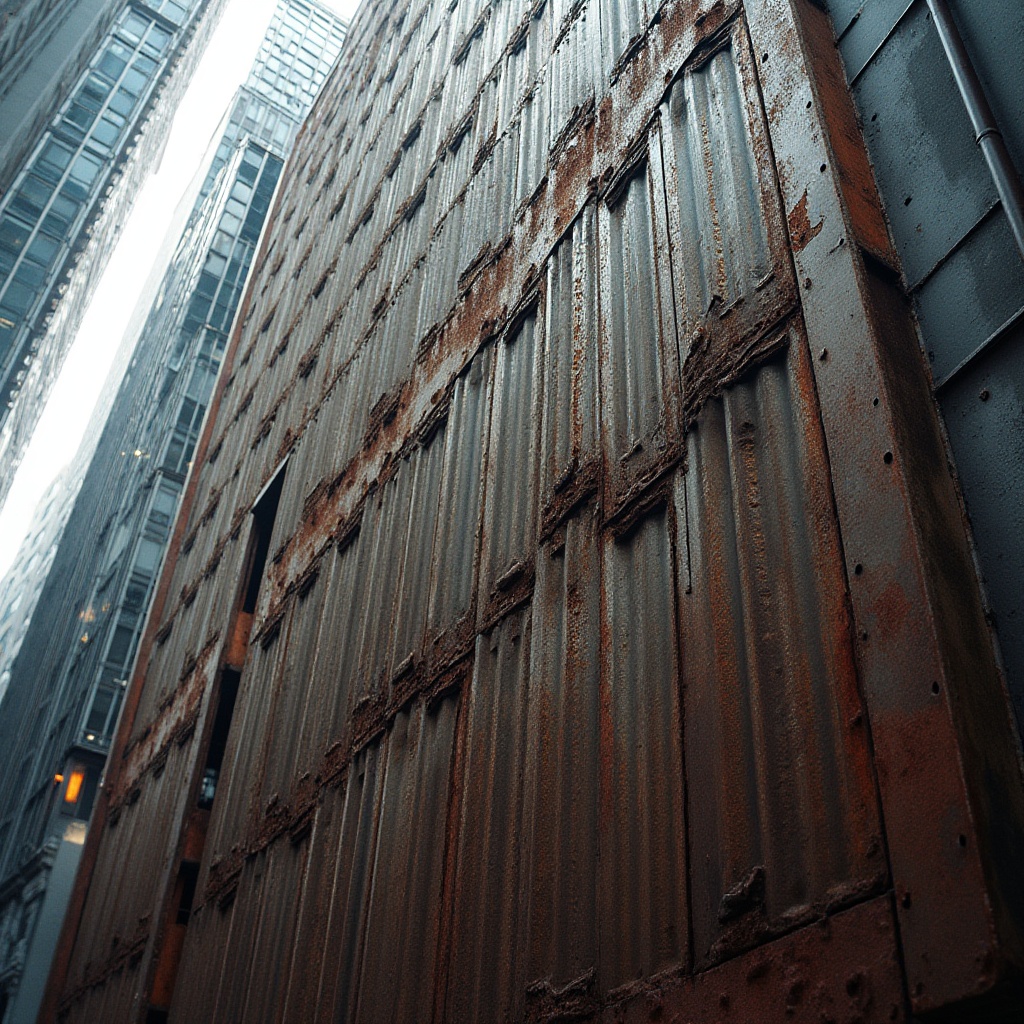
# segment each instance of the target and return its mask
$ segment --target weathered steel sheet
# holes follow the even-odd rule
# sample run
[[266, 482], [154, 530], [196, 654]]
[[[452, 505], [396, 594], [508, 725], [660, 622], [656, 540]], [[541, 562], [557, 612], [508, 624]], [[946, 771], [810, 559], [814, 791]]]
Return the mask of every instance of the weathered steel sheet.
[[489, 428], [493, 347], [489, 346], [479, 353], [455, 383], [445, 436], [445, 457], [434, 551], [428, 624], [436, 639], [444, 630], [455, 629], [472, 611], [476, 572], [485, 453]]
[[831, 521], [827, 466], [813, 405], [804, 339], [794, 330], [789, 353], [730, 388], [703, 409], [688, 439], [687, 471], [679, 483], [688, 564], [680, 575], [685, 735], [688, 769], [695, 955], [699, 964], [711, 963], [819, 913], [883, 888], [887, 873], [871, 770], [866, 718], [857, 689], [854, 654], [843, 590], [838, 536]]
[[481, 603], [501, 604], [503, 596], [514, 592], [532, 576], [537, 528], [540, 417], [538, 407], [542, 384], [537, 310], [533, 308], [506, 334], [495, 355], [494, 386], [486, 475], [481, 561]]
[[412, 670], [423, 660], [422, 641], [426, 626], [434, 538], [436, 530], [445, 447], [443, 425], [434, 429], [423, 447], [414, 450], [414, 454], [398, 470], [412, 475], [412, 492], [410, 500], [410, 518], [407, 529], [400, 587], [396, 591], [395, 627], [391, 669], [393, 676]]
[[[890, 400], [893, 388], [862, 377], [845, 346], [868, 300], [832, 295], [827, 273], [800, 271], [806, 329], [793, 273], [825, 245], [836, 264], [882, 223], [824, 223], [824, 192], [851, 186], [826, 156], [796, 171], [778, 120], [815, 114], [809, 71], [797, 83], [770, 73], [803, 53], [788, 36], [789, 0], [722, 4], [504, 3], [377, 5], [353, 27], [343, 64], [289, 165], [207, 442], [219, 455], [197, 471], [189, 553], [174, 567], [174, 628], [155, 658], [175, 676], [211, 635], [226, 645], [255, 499], [285, 455], [289, 458], [171, 1019], [406, 1020], [720, 1019], [897, 1019], [907, 1012], [900, 950], [929, 950], [908, 910], [963, 877], [963, 906], [973, 912], [986, 895], [981, 873], [946, 871], [939, 843], [911, 838], [928, 820], [966, 808], [950, 723], [927, 722], [944, 744], [938, 793], [898, 749], [899, 724], [919, 730], [878, 672], [903, 624], [930, 609], [927, 587], [888, 623], [858, 595], [896, 565], [901, 586], [931, 572], [902, 532], [878, 566], [864, 539], [876, 487], [906, 512], [882, 449], [861, 460], [862, 393]], [[126, 903], [130, 915], [169, 898], [150, 873]], [[336, 173], [321, 199], [317, 161], [333, 139]], [[759, 40], [781, 32], [791, 52], [752, 49], [744, 9]], [[106, 919], [87, 905], [89, 943], [108, 938]], [[919, 658], [939, 659], [923, 628], [914, 634]], [[847, 391], [829, 390], [833, 367], [843, 366]], [[196, 751], [174, 774], [195, 781]], [[851, 493], [864, 521], [849, 523]]]
[[[477, 639], [473, 675], [465, 707], [466, 719], [458, 828], [450, 911], [452, 934], [445, 1003], [446, 1020], [522, 1019], [525, 991], [521, 982], [523, 937], [528, 926], [522, 904], [527, 885], [524, 851], [529, 839], [521, 830], [524, 773], [527, 751], [527, 718], [531, 633], [529, 612], [519, 610]], [[504, 963], [503, 971], [494, 972], [493, 963]]]
[[525, 710], [528, 722], [522, 834], [529, 839], [522, 856], [529, 857], [524, 897], [526, 920], [522, 968], [529, 1018], [551, 1009], [556, 1000], [593, 999], [599, 944], [598, 915], [598, 825], [601, 815], [598, 771], [600, 746], [601, 597], [592, 583], [601, 573], [599, 526], [595, 507], [591, 504], [567, 522], [563, 534], [539, 552], [532, 616], [533, 626], [528, 704]]
[[[370, 1022], [381, 1020], [428, 1020], [432, 1012], [447, 831], [446, 822], [452, 754], [459, 703], [448, 697], [432, 707], [424, 700], [397, 714], [384, 741], [386, 762], [373, 867], [373, 885], [367, 901], [357, 1008], [352, 1020]], [[401, 983], [396, 985], [395, 964], [401, 964]]]
[[[604, 366], [601, 376], [606, 447], [607, 501], [611, 506], [626, 495], [632, 485], [646, 481], [664, 459], [671, 439], [679, 437], [678, 366], [675, 317], [672, 307], [664, 217], [664, 191], [660, 155], [655, 137], [627, 164], [611, 196], [600, 207], [600, 298]], [[645, 152], [653, 140], [655, 153]]]
[[644, 517], [624, 538], [605, 537], [603, 567], [602, 677], [600, 687], [600, 783], [601, 815], [598, 825], [601, 890], [598, 922], [602, 936], [599, 978], [601, 995], [639, 978], [684, 966], [689, 954], [683, 760], [676, 618], [672, 510], [663, 506]]

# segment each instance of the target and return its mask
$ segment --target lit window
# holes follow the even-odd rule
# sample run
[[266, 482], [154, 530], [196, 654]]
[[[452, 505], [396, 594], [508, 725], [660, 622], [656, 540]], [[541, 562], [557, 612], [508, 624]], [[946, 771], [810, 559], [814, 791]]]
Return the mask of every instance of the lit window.
[[84, 780], [84, 770], [76, 768], [71, 774], [68, 780], [64, 798], [65, 804], [74, 804], [78, 802]]

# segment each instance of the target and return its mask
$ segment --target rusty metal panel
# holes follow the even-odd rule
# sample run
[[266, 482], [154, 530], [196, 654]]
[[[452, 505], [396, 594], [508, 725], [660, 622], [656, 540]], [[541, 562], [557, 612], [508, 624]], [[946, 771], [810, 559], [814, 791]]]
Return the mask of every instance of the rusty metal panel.
[[621, 3], [617, 0], [600, 0], [600, 18], [603, 54], [603, 65], [606, 70], [614, 69], [622, 57], [638, 40], [651, 14], [650, 8], [656, 6], [653, 0], [640, 0], [634, 3]]
[[596, 966], [598, 962], [598, 826], [602, 811], [599, 788], [600, 741], [601, 595], [593, 583], [601, 574], [598, 510], [591, 504], [567, 521], [563, 533], [538, 553], [527, 713], [527, 750], [523, 805], [524, 856], [529, 855], [524, 896], [526, 924], [523, 971], [529, 1018], [594, 995]]
[[603, 995], [637, 978], [685, 966], [689, 955], [682, 737], [678, 667], [672, 510], [663, 506], [642, 517], [624, 537], [605, 536], [603, 564], [602, 676], [600, 694], [600, 794], [602, 814], [598, 826], [601, 890], [599, 916], [601, 940], [600, 989]]
[[658, 469], [672, 441], [678, 438], [678, 361], [664, 223], [657, 215], [665, 211], [660, 155], [654, 132], [628, 160], [601, 209], [600, 253], [601, 257], [601, 305], [604, 370], [601, 376], [607, 454], [607, 502], [613, 506], [634, 484], [641, 483]]
[[[274, 724], [268, 738], [267, 764], [265, 776], [262, 780], [262, 803], [264, 807], [276, 795], [281, 798], [288, 793], [295, 778], [301, 775], [308, 756], [305, 752], [310, 738], [308, 731], [315, 711], [309, 706], [316, 688], [310, 685], [318, 653], [326, 592], [324, 581], [320, 579], [321, 570], [320, 563], [315, 563], [295, 597], [292, 612], [288, 617], [287, 634], [280, 641], [283, 647], [274, 694], [274, 705], [268, 714]], [[333, 558], [329, 552], [324, 558]]]
[[883, 886], [887, 875], [871, 770], [866, 723], [858, 692], [837, 535], [831, 522], [827, 467], [815, 412], [803, 338], [794, 330], [788, 355], [765, 365], [705, 406], [687, 440], [687, 469], [677, 486], [685, 501], [685, 548], [689, 557], [681, 579], [681, 611], [695, 956], [702, 966]]
[[[595, 4], [589, 0], [582, 4], [574, 5], [565, 13], [569, 22], [558, 30], [562, 37], [553, 54], [553, 64], [547, 80], [549, 103], [549, 145], [554, 146], [573, 118], [594, 103], [596, 77], [599, 73], [599, 23]], [[559, 25], [557, 9], [553, 16], [554, 23]]]
[[[449, 795], [449, 777], [458, 707], [458, 700], [448, 697], [431, 706], [424, 700], [397, 714], [386, 736], [385, 766], [377, 842], [373, 860], [373, 884], [368, 898], [357, 1011], [353, 1020], [372, 1022], [383, 1020], [429, 1020], [431, 1015], [440, 912], [441, 886], [446, 839], [446, 811]], [[401, 984], [395, 984], [394, 964], [401, 964]]]
[[476, 355], [468, 368], [455, 382], [445, 439], [445, 457], [434, 551], [428, 626], [434, 634], [453, 628], [471, 612], [476, 572], [476, 555], [480, 521], [484, 464], [490, 406], [493, 347], [487, 346]]
[[361, 958], [361, 940], [366, 904], [372, 880], [373, 862], [381, 787], [384, 771], [380, 744], [372, 743], [353, 758], [346, 782], [340, 842], [336, 850], [329, 854], [335, 866], [330, 918], [323, 947], [332, 951], [332, 955], [318, 960], [321, 971], [315, 1014], [311, 1019], [320, 1024], [332, 1024], [339, 1019], [354, 1020]]
[[[225, 1020], [275, 1021], [280, 1019], [287, 992], [287, 984], [294, 958], [303, 954], [296, 945], [297, 909], [301, 902], [308, 863], [309, 844], [306, 839], [276, 843], [257, 858], [256, 871], [262, 870], [262, 896], [255, 902], [259, 909], [258, 923], [254, 934], [249, 973], [244, 989], [244, 1002], [234, 1007], [218, 1007], [218, 1015]], [[194, 1019], [204, 1019], [201, 1014]]]
[[388, 671], [388, 657], [392, 644], [392, 621], [397, 592], [402, 588], [401, 561], [404, 553], [408, 528], [412, 475], [400, 466], [394, 476], [386, 482], [372, 499], [376, 504], [372, 550], [367, 566], [366, 587], [362, 602], [362, 619], [359, 645], [360, 649], [356, 701], [375, 700], [387, 682], [383, 677]]
[[[764, 343], [765, 332], [791, 308], [795, 294], [760, 96], [743, 21], [736, 20], [702, 49], [675, 82], [661, 111], [669, 229], [672, 251], [675, 300], [680, 313], [679, 334], [686, 417]], [[807, 234], [818, 230], [808, 222], [795, 225], [795, 230]]]
[[740, 85], [731, 47], [725, 47], [697, 68], [689, 70], [673, 87], [668, 107], [674, 153], [681, 238], [686, 239], [676, 278], [682, 283], [680, 301], [685, 305], [690, 323], [699, 324], [713, 309], [720, 317], [743, 300], [751, 301], [770, 269], [766, 234], [759, 196], [756, 167], [744, 118]]
[[538, 317], [535, 306], [499, 341], [495, 358], [494, 387], [488, 448], [483, 538], [481, 557], [481, 602], [499, 604], [532, 576], [537, 531], [539, 426], [538, 404], [541, 391], [541, 365], [538, 355], [544, 340], [538, 334]]
[[[525, 994], [523, 982], [523, 938], [528, 924], [523, 904], [526, 888], [524, 846], [530, 839], [521, 832], [523, 809], [523, 779], [527, 750], [527, 710], [529, 693], [531, 628], [528, 609], [513, 613], [477, 640], [473, 676], [466, 709], [465, 761], [461, 781], [461, 816], [452, 897], [453, 935], [446, 996], [446, 1019], [462, 1021], [513, 1020], [522, 1019]], [[492, 968], [497, 962], [503, 965], [501, 972]]]
[[174, 993], [174, 1009], [176, 1016], [183, 1020], [213, 1020], [213, 1013], [226, 965], [226, 958], [236, 905], [233, 901], [221, 906], [214, 900], [193, 908], [188, 924], [190, 941], [185, 948], [180, 970], [194, 982]]
[[[309, 955], [309, 951], [326, 948], [327, 933], [333, 906], [333, 892], [337, 854], [340, 844], [345, 794], [344, 785], [335, 784], [326, 789], [320, 797], [308, 842], [309, 847], [305, 880], [300, 901], [296, 908], [297, 921], [294, 942], [295, 955], [292, 960], [280, 1020], [315, 1021], [321, 969], [320, 958]], [[183, 1009], [182, 1019], [198, 1019], [194, 1014]], [[212, 942], [214, 949], [221, 945]]]
[[363, 607], [364, 588], [368, 580], [367, 565], [371, 555], [375, 509], [373, 502], [366, 502], [359, 520], [349, 525], [344, 548], [336, 554], [328, 553], [325, 557], [334, 564], [324, 580], [325, 598], [322, 628], [323, 637], [311, 675], [312, 679], [331, 680], [330, 686], [317, 687], [317, 694], [308, 703], [305, 727], [309, 740], [307, 770], [311, 770], [325, 750], [333, 746], [346, 747], [351, 739], [351, 717], [356, 702], [359, 636]]
[[544, 362], [544, 398], [542, 408], [542, 490], [544, 505], [545, 529], [585, 494], [596, 490], [599, 470], [598, 360], [597, 343], [598, 317], [598, 273], [593, 257], [597, 241], [595, 205], [589, 203], [553, 253], [548, 264], [545, 313]]
[[[250, 826], [258, 828], [271, 807], [261, 801], [267, 754], [266, 743], [274, 724], [266, 712], [274, 705], [274, 681], [283, 659], [285, 645], [280, 642], [280, 632], [288, 623], [279, 622], [251, 647], [240, 683], [236, 702], [237, 728], [232, 731], [224, 756], [221, 778], [217, 780], [219, 813], [211, 821], [208, 843], [212, 856], [207, 860], [212, 874], [219, 862], [232, 863], [234, 852]], [[206, 878], [200, 875], [200, 887], [204, 886]]]
[[436, 428], [423, 447], [418, 449], [400, 470], [412, 476], [410, 512], [402, 570], [402, 585], [397, 594], [393, 651], [391, 665], [392, 673], [396, 675], [406, 668], [412, 669], [417, 660], [422, 660], [422, 637], [426, 627], [432, 552], [436, 528], [445, 445], [445, 425]]

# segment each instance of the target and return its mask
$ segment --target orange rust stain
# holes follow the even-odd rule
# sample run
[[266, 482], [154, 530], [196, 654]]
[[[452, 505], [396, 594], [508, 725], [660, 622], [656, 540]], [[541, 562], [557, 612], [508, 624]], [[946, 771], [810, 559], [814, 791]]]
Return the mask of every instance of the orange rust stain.
[[820, 218], [816, 224], [811, 224], [807, 213], [808, 195], [806, 189], [799, 202], [790, 212], [788, 218], [789, 229], [793, 251], [801, 251], [821, 232], [824, 220]]
[[837, 171], [837, 176], [856, 236], [862, 245], [890, 264], [895, 261], [872, 170], [836, 46], [831, 23], [827, 15], [812, 5], [805, 5], [806, 13], [803, 17], [808, 47], [815, 56], [813, 71], [818, 95], [828, 130], [828, 137]]

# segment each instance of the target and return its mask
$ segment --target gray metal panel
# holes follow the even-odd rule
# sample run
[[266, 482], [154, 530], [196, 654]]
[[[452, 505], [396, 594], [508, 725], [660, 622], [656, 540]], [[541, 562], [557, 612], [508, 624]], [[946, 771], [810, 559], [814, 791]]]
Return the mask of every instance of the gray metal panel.
[[649, 157], [636, 166], [612, 207], [603, 212], [601, 305], [605, 351], [601, 377], [605, 392], [603, 409], [612, 482], [616, 490], [624, 490], [631, 475], [649, 466], [666, 448], [666, 410], [667, 346], [675, 350], [674, 323], [667, 338], [661, 316], [660, 275], [664, 254], [659, 255], [654, 221], [656, 204], [653, 192], [662, 185]]
[[566, 523], [564, 543], [556, 542], [540, 551], [532, 616], [534, 621], [527, 714], [529, 725], [522, 829], [530, 856], [525, 910], [527, 923], [524, 971], [529, 1003], [542, 1005], [573, 983], [591, 991], [598, 958], [598, 825], [601, 815], [599, 786], [600, 742], [601, 598], [592, 581], [600, 577], [601, 549], [596, 511], [591, 505]]
[[1024, 306], [1024, 261], [1014, 257], [1014, 243], [1008, 222], [997, 207], [926, 281], [916, 294], [916, 307], [934, 380], [940, 383]]
[[680, 263], [685, 284], [680, 300], [685, 304], [690, 322], [699, 323], [716, 304], [722, 309], [751, 296], [770, 270], [770, 261], [756, 166], [743, 111], [744, 98], [731, 48], [718, 51], [708, 62], [681, 78], [673, 88], [669, 108], [673, 122], [681, 232], [687, 244]]
[[[530, 612], [520, 610], [477, 639], [474, 672], [466, 710], [465, 762], [461, 782], [461, 816], [451, 911], [456, 924], [448, 976], [446, 1018], [467, 1022], [522, 1019], [524, 1002], [522, 938], [526, 925], [522, 906], [525, 886], [523, 849], [530, 839], [520, 831], [523, 808], [522, 784], [527, 750], [527, 717], [530, 675]], [[495, 963], [504, 965], [500, 973], [492, 970]]]
[[598, 243], [595, 207], [589, 204], [572, 226], [570, 234], [557, 246], [548, 264], [544, 353], [544, 397], [542, 412], [543, 495], [546, 504], [568, 486], [573, 475], [584, 465], [593, 465], [598, 457], [598, 271], [592, 256]]
[[434, 633], [457, 622], [470, 610], [475, 578], [477, 540], [479, 535], [485, 453], [487, 442], [487, 424], [489, 420], [493, 347], [487, 347], [475, 356], [467, 371], [456, 380], [445, 438], [445, 459], [433, 561], [434, 568], [428, 623]]
[[1019, 322], [1002, 342], [988, 350], [941, 394], [950, 442], [957, 457], [958, 469], [980, 555], [984, 581], [992, 609], [1019, 723], [1024, 723], [1024, 593], [1024, 475], [1024, 324]]
[[489, 436], [481, 577], [481, 600], [485, 601], [509, 579], [508, 574], [532, 561], [536, 542], [538, 494], [539, 426], [538, 404], [541, 391], [541, 365], [538, 355], [544, 339], [537, 337], [538, 318], [533, 310], [511, 336], [499, 343], [496, 355], [491, 427]]
[[996, 201], [996, 189], [990, 178], [940, 44], [924, 3], [917, 4], [858, 80], [853, 91], [863, 119], [865, 136], [907, 282], [913, 286], [964, 236]]
[[388, 669], [388, 658], [393, 645], [392, 626], [394, 609], [402, 586], [401, 564], [404, 554], [409, 521], [409, 506], [413, 474], [400, 470], [384, 484], [374, 499], [378, 504], [372, 555], [367, 565], [366, 588], [362, 603], [362, 624], [360, 634], [359, 678], [356, 690], [356, 701], [375, 698], [387, 683], [383, 678]]
[[601, 816], [598, 827], [601, 889], [599, 915], [601, 937], [599, 983], [602, 995], [639, 977], [683, 966], [689, 956], [682, 739], [675, 605], [675, 570], [670, 512], [662, 508], [644, 518], [626, 538], [605, 537], [603, 566], [604, 656], [600, 694], [601, 772]]
[[391, 666], [394, 673], [411, 656], [415, 657], [421, 653], [422, 638], [426, 625], [432, 553], [437, 519], [445, 444], [445, 428], [441, 427], [432, 437], [424, 448], [418, 449], [401, 471], [410, 473], [413, 477], [409, 520], [402, 571], [403, 584], [397, 596], [398, 604], [395, 614], [394, 645]]
[[706, 965], [815, 913], [813, 907], [831, 906], [882, 886], [886, 873], [873, 789], [869, 752], [844, 601], [838, 536], [820, 510], [829, 504], [827, 469], [813, 407], [807, 408], [808, 370], [801, 339], [794, 335], [792, 356], [766, 365], [704, 407], [689, 437], [685, 484], [686, 547], [690, 563], [681, 580], [683, 667], [695, 958]]
[[[449, 697], [430, 709], [424, 700], [397, 715], [386, 737], [386, 758], [379, 826], [373, 864], [373, 883], [368, 902], [358, 1009], [353, 1019], [371, 1023], [382, 1020], [430, 1020], [441, 903], [441, 887], [446, 841], [446, 813], [458, 701]], [[395, 964], [401, 964], [401, 983], [396, 985]]]
[[315, 1015], [309, 1018], [319, 1024], [333, 1024], [336, 1020], [354, 1020], [361, 955], [361, 939], [366, 903], [372, 882], [373, 860], [381, 786], [384, 773], [381, 745], [374, 743], [354, 758], [348, 773], [339, 847], [329, 853], [335, 867], [330, 919], [323, 948], [332, 950], [332, 956], [320, 958], [321, 975]]

